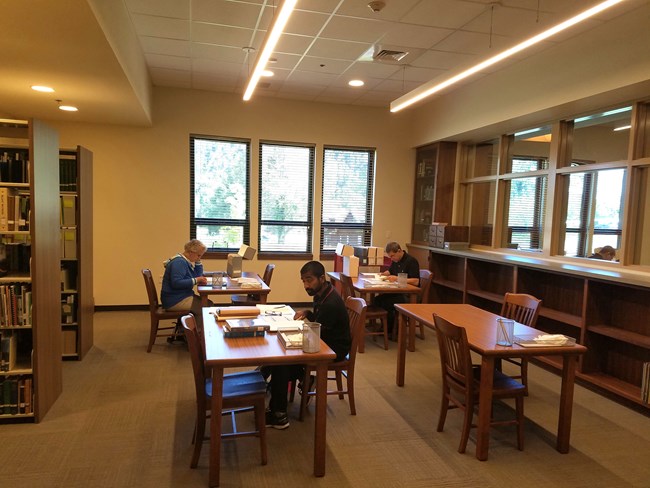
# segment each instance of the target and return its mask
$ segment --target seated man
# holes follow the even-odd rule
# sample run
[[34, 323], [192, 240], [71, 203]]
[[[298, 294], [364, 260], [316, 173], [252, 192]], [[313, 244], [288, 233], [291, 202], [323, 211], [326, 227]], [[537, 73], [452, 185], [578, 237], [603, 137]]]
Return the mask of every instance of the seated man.
[[[321, 338], [336, 354], [336, 361], [343, 360], [349, 352], [351, 345], [351, 338], [348, 315], [343, 300], [331, 283], [326, 280], [324, 267], [320, 262], [310, 261], [301, 268], [301, 278], [304, 288], [308, 295], [314, 297], [313, 311], [300, 311], [295, 314], [295, 320], [304, 319], [321, 324]], [[302, 376], [304, 370], [302, 365], [281, 365], [261, 368], [266, 377], [271, 376], [270, 383], [271, 398], [266, 416], [267, 426], [277, 429], [286, 429], [289, 425], [287, 410], [288, 401], [287, 396], [289, 382]], [[303, 385], [308, 389], [311, 385]]]
[[[388, 281], [397, 281], [397, 274], [402, 273], [407, 273], [407, 283], [415, 286], [419, 286], [419, 274], [420, 272], [418, 260], [403, 251], [397, 242], [389, 242], [385, 248], [385, 253], [391, 260], [391, 264], [388, 270], [381, 273], [388, 277]], [[388, 334], [392, 333], [395, 320], [395, 312], [394, 305], [397, 303], [406, 303], [409, 297], [405, 294], [386, 294], [382, 293], [377, 295], [372, 303], [388, 311]]]

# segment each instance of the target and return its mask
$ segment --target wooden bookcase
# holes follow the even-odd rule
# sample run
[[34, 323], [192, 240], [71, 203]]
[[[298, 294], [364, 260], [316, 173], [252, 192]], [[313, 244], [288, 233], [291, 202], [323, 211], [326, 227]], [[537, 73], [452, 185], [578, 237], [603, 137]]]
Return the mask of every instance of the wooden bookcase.
[[440, 142], [417, 149], [413, 213], [412, 242], [426, 243], [429, 241], [429, 232], [432, 222], [451, 223], [456, 156], [456, 142]]
[[74, 359], [81, 360], [93, 345], [93, 333], [94, 299], [93, 293], [92, 200], [92, 169], [93, 153], [79, 145], [75, 150], [60, 150], [60, 191], [61, 265], [61, 310], [62, 354], [64, 359]]
[[[559, 333], [574, 337], [589, 350], [580, 360], [577, 373], [578, 378], [616, 398], [631, 402], [650, 410], [650, 406], [641, 402], [641, 380], [643, 364], [650, 361], [650, 276], [623, 270], [610, 271], [586, 266], [572, 265], [553, 260], [510, 256], [497, 253], [477, 251], [450, 251], [409, 243], [408, 252], [418, 256], [421, 264], [426, 261], [434, 276], [431, 288], [431, 300], [435, 303], [468, 303], [499, 314], [505, 292], [527, 293], [543, 300], [536, 328], [552, 333]], [[561, 361], [552, 358], [536, 358], [536, 360], [559, 370]]]
[[[57, 399], [62, 390], [61, 344], [58, 315], [59, 305], [59, 263], [60, 259], [58, 133], [40, 121], [15, 121], [0, 119], [0, 155], [2, 159], [0, 171], [0, 187], [14, 205], [3, 212], [1, 235], [4, 253], [15, 254], [17, 248], [23, 246], [17, 263], [6, 261], [0, 282], [4, 295], [0, 332], [5, 343], [15, 341], [5, 355], [7, 371], [0, 371], [3, 392], [0, 422], [40, 421]], [[28, 211], [16, 213], [16, 203], [22, 198], [28, 201]]]

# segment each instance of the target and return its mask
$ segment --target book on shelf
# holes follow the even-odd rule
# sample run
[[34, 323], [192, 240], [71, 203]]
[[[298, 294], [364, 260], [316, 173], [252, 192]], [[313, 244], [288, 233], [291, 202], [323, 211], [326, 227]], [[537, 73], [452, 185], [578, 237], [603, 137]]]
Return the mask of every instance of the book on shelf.
[[225, 320], [229, 318], [246, 318], [257, 317], [260, 313], [259, 309], [254, 306], [230, 306], [226, 307], [217, 307], [213, 313], [217, 320]]
[[60, 197], [61, 203], [61, 216], [60, 220], [63, 227], [72, 227], [76, 226], [76, 195], [63, 195]]
[[303, 335], [301, 331], [285, 331], [279, 330], [277, 334], [278, 339], [285, 349], [301, 349], [303, 345]]
[[641, 396], [641, 401], [645, 404], [650, 405], [650, 362], [644, 362], [642, 368]]
[[13, 331], [3, 331], [0, 340], [0, 371], [6, 372], [15, 369], [17, 349], [17, 340], [16, 335], [11, 332]]

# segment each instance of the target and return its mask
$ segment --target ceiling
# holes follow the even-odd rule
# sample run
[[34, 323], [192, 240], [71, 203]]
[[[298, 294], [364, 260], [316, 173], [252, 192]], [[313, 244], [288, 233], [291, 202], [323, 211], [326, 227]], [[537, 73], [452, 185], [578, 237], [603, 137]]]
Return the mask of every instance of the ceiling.
[[[263, 96], [330, 103], [386, 107], [393, 100], [434, 78], [440, 81], [600, 2], [593, 0], [384, 0], [385, 8], [373, 13], [366, 0], [300, 0], [279, 43], [269, 66], [275, 76], [263, 78], [251, 101]], [[4, 28], [0, 32], [0, 116], [58, 119], [71, 117], [57, 110], [55, 97], [81, 109], [72, 116], [81, 121], [135, 124], [150, 122], [119, 56], [115, 52], [115, 40], [103, 32], [107, 25], [96, 20], [91, 0], [31, 0], [3, 5]], [[130, 49], [142, 52], [153, 85], [242, 94], [249, 72], [280, 0], [102, 0], [125, 4], [127, 20], [135, 33]], [[645, 0], [628, 0], [557, 36], [464, 82], [467, 83], [599, 25], [649, 2]], [[407, 53], [401, 61], [372, 59], [372, 54], [382, 49]], [[35, 94], [27, 88], [35, 83], [57, 85], [56, 95]], [[347, 84], [353, 78], [364, 80], [365, 85], [355, 89]]]

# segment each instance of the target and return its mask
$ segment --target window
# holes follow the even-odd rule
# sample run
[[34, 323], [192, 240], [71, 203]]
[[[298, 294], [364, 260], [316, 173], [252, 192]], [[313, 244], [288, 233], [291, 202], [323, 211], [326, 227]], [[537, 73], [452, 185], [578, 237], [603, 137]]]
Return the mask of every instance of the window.
[[371, 242], [374, 162], [374, 150], [330, 148], [325, 147], [324, 152], [322, 207], [320, 245], [322, 251], [326, 252], [335, 250], [337, 243], [341, 242], [355, 246], [369, 246]]
[[238, 250], [241, 244], [248, 244], [250, 233], [249, 210], [249, 175], [250, 145], [249, 141], [190, 136], [190, 237], [199, 239], [207, 246], [209, 251], [229, 252]]
[[469, 227], [469, 238], [470, 244], [474, 245], [491, 246], [492, 240], [494, 221], [494, 204], [496, 192], [496, 182], [484, 182], [467, 184], [465, 194], [466, 199], [465, 203], [465, 207], [467, 214], [465, 222]]
[[506, 247], [517, 248], [522, 250], [535, 251], [541, 250], [543, 242], [543, 235], [547, 176], [532, 177], [512, 179], [509, 184], [509, 196], [507, 222], [507, 238]]
[[625, 182], [625, 169], [620, 169], [574, 173], [568, 175], [569, 181], [567, 204], [566, 233], [564, 244], [564, 251], [566, 256], [587, 256], [592, 254], [595, 249], [608, 244], [618, 250], [622, 231], [623, 201], [623, 190]]
[[274, 143], [260, 143], [260, 171], [259, 242], [258, 246], [259, 252], [310, 253], [312, 245], [313, 180], [315, 153], [314, 147]]

